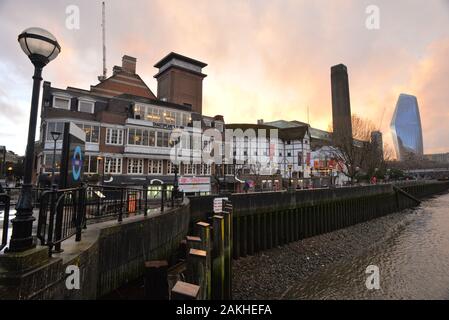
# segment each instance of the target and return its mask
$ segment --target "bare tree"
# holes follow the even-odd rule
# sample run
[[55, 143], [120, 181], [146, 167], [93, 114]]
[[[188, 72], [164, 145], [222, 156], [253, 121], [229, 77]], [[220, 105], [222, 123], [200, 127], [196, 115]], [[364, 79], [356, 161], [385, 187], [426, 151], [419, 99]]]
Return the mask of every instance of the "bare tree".
[[371, 133], [377, 130], [371, 121], [362, 118], [356, 115], [352, 115], [351, 121], [352, 123], [352, 136], [342, 133], [338, 135], [334, 133], [332, 136], [334, 151], [332, 155], [343, 167], [343, 172], [350, 180], [352, 184], [356, 177], [360, 172], [364, 172], [370, 174], [382, 168], [383, 161], [382, 147], [371, 141]]

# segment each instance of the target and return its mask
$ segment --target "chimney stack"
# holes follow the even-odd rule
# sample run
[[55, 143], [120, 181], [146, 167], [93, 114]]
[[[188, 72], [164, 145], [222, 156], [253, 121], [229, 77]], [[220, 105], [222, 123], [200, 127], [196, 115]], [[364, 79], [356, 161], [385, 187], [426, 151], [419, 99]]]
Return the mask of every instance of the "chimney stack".
[[352, 139], [351, 109], [350, 102], [349, 84], [347, 67], [342, 64], [331, 67], [331, 80], [332, 102], [333, 130], [334, 135], [339, 136], [337, 137]]
[[122, 70], [129, 73], [134, 74], [136, 73], [136, 58], [125, 55], [122, 58]]

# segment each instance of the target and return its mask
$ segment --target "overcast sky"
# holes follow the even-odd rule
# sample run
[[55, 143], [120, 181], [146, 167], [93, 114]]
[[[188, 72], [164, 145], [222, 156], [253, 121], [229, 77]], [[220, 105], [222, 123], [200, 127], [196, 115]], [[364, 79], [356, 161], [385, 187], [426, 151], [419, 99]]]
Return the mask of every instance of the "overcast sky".
[[[330, 66], [340, 63], [346, 64], [349, 70], [352, 112], [373, 121], [384, 132], [386, 142], [391, 145], [389, 124], [399, 93], [409, 93], [417, 96], [420, 106], [424, 135], [425, 153], [449, 152], [449, 0], [367, 0], [251, 0], [165, 0], [131, 1], [107, 0], [107, 68], [110, 76], [113, 65], [120, 65], [122, 55], [126, 54], [137, 58], [137, 71], [156, 94], [156, 85], [154, 64], [169, 52], [174, 51], [208, 63], [205, 69], [203, 112], [208, 115], [223, 114], [226, 122], [256, 122], [257, 118], [267, 121], [280, 119], [307, 121], [307, 105], [312, 126], [326, 130], [331, 121]], [[18, 45], [17, 35], [27, 27], [38, 26], [47, 29], [56, 36], [62, 47], [62, 54], [44, 69], [44, 79], [61, 88], [70, 86], [88, 89], [101, 73], [101, 1], [87, 0], [58, 1], [54, 0], [0, 0], [0, 144], [20, 154], [24, 154], [30, 107], [32, 66]], [[366, 27], [366, 7], [375, 4], [380, 10], [380, 28], [372, 31]], [[66, 7], [74, 4], [80, 8], [80, 29], [67, 28]]]

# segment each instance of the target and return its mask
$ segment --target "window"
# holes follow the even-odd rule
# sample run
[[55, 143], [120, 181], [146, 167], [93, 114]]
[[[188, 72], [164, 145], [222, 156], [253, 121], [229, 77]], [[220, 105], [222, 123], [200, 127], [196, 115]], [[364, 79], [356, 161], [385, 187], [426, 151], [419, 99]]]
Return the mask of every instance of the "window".
[[[44, 157], [44, 171], [47, 172], [52, 172], [53, 164], [53, 155], [52, 153], [50, 154], [45, 154]], [[61, 154], [56, 154], [55, 160], [56, 158], [55, 167], [55, 172], [59, 172], [61, 158]]]
[[205, 164], [201, 164], [200, 167], [200, 175], [211, 175], [211, 165]]
[[184, 174], [187, 175], [196, 175], [196, 165], [194, 164], [185, 164], [184, 167]]
[[148, 173], [151, 174], [162, 174], [162, 160], [149, 160], [148, 167]]
[[169, 111], [164, 111], [163, 114], [163, 122], [170, 125], [175, 125], [176, 123], [175, 117], [175, 112]]
[[141, 120], [145, 119], [145, 112], [146, 108], [144, 106], [136, 105], [134, 107], [134, 118], [137, 119]]
[[228, 164], [226, 165], [225, 166], [225, 174], [228, 175], [234, 175], [234, 165], [232, 164]]
[[84, 131], [86, 135], [86, 142], [91, 143], [98, 143], [99, 141], [99, 136], [100, 128], [99, 126], [77, 123], [76, 125]]
[[54, 96], [53, 105], [54, 108], [56, 108], [70, 110], [70, 98], [58, 97]]
[[62, 122], [49, 122], [47, 125], [46, 140], [49, 141], [53, 141], [53, 139], [51, 133], [52, 132], [60, 132], [61, 134], [58, 139], [58, 140], [62, 140], [63, 139], [64, 123]]
[[78, 111], [81, 112], [90, 113], [94, 113], [94, 107], [95, 103], [92, 101], [79, 100], [78, 105]]
[[105, 173], [108, 174], [121, 174], [122, 170], [122, 159], [120, 158], [111, 158], [109, 157], [105, 159]]
[[149, 146], [155, 146], [156, 140], [156, 132], [152, 130], [150, 130], [149, 133]]
[[86, 173], [95, 174], [93, 173], [98, 173], [98, 161], [97, 156], [90, 155], [86, 155], [84, 159], [84, 172]]
[[182, 114], [182, 126], [188, 126], [188, 125], [190, 122], [190, 116], [187, 114]]
[[146, 120], [154, 122], [161, 122], [161, 113], [159, 108], [155, 108], [147, 107], [146, 110]]
[[157, 134], [157, 146], [160, 147], [168, 147], [169, 145], [169, 134], [168, 132], [164, 132], [158, 131]]
[[143, 159], [136, 159], [128, 158], [128, 174], [143, 174]]
[[167, 162], [167, 174], [172, 175], [175, 173], [175, 164], [173, 164], [169, 159]]
[[106, 144], [117, 145], [122, 145], [123, 143], [123, 130], [121, 129], [107, 128], [106, 133]]

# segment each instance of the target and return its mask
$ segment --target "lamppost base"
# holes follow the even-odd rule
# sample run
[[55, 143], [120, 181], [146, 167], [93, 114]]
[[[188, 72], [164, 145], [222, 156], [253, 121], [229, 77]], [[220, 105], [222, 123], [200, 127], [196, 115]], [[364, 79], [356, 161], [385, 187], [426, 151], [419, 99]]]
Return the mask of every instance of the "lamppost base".
[[[7, 252], [22, 252], [36, 247], [36, 243], [35, 239], [32, 235], [32, 224], [35, 219], [33, 216], [21, 217], [20, 216], [11, 220], [13, 233], [8, 246]], [[17, 235], [25, 235], [29, 234], [30, 236], [25, 237]]]

